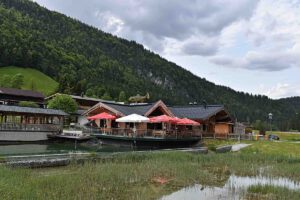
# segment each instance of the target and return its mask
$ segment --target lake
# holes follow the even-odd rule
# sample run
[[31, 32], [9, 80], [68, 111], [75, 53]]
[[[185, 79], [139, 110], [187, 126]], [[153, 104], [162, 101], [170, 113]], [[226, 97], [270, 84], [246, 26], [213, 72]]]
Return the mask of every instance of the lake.
[[216, 199], [220, 199], [225, 200], [230, 199], [234, 200], [242, 199], [247, 192], [247, 190], [250, 186], [254, 186], [258, 185], [263, 186], [273, 186], [285, 188], [292, 190], [300, 190], [300, 183], [283, 177], [267, 177], [260, 175], [252, 177], [246, 176], [238, 176], [231, 174], [226, 183], [222, 187], [214, 186], [206, 186], [198, 184], [183, 188], [171, 194], [163, 196], [160, 200], [195, 200], [201, 199], [205, 200]]
[[57, 154], [61, 153], [78, 152], [93, 152], [102, 153], [100, 152], [106, 153], [132, 151], [132, 149], [127, 147], [113, 146], [109, 146], [97, 144], [82, 143], [68, 142], [61, 142], [57, 143], [51, 142], [47, 142], [49, 143], [36, 144], [38, 143], [32, 144], [17, 144], [3, 145], [5, 144], [0, 145], [0, 155], [2, 156], [25, 155], [48, 154]]

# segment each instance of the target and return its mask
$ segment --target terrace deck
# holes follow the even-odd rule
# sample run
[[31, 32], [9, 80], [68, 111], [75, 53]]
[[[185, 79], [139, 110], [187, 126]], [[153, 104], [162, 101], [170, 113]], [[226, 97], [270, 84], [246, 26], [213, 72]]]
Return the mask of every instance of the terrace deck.
[[154, 149], [159, 148], [190, 147], [196, 145], [202, 138], [201, 134], [192, 131], [176, 133], [172, 131], [145, 130], [138, 130], [134, 133], [131, 129], [111, 129], [105, 131], [107, 132], [101, 131], [92, 133], [92, 136], [94, 136], [101, 140], [105, 144], [115, 144], [123, 146], [129, 146], [141, 148], [146, 147], [144, 148], [149, 148], [149, 147]]

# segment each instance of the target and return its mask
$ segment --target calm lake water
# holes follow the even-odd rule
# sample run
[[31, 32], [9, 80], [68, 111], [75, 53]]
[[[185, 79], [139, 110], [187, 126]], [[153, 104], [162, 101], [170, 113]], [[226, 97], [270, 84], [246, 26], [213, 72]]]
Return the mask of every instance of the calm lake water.
[[205, 186], [197, 184], [192, 186], [183, 188], [180, 190], [169, 195], [164, 196], [160, 199], [162, 200], [209, 200], [216, 199], [225, 200], [229, 199], [233, 200], [238, 199], [243, 199], [243, 197], [250, 186], [259, 185], [270, 185], [274, 186], [283, 187], [293, 190], [300, 190], [300, 183], [291, 180], [286, 178], [279, 178], [259, 176], [253, 177], [246, 177], [231, 175], [223, 187], [219, 187]]
[[40, 154], [55, 154], [59, 153], [80, 152], [96, 152], [100, 153], [101, 152], [105, 153], [106, 152], [108, 153], [117, 152], [132, 151], [132, 149], [130, 148], [115, 146], [107, 146], [96, 144], [81, 143], [69, 142], [52, 143], [54, 142], [50, 143], [38, 144], [28, 144], [6, 145], [0, 145], [0, 155], [5, 156], [13, 155]]

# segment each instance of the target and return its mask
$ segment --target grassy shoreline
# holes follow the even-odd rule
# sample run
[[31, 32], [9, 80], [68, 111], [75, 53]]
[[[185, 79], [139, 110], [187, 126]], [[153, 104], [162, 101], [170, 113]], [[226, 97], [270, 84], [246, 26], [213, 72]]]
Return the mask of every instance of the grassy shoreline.
[[[284, 142], [280, 143], [265, 141], [260, 141], [254, 142], [248, 141], [253, 144], [240, 152], [221, 154], [210, 153], [206, 155], [184, 152], [156, 152], [134, 153], [134, 152], [116, 155], [110, 160], [95, 162], [88, 162], [82, 165], [77, 165], [73, 164], [69, 166], [56, 168], [36, 169], [11, 169], [0, 166], [0, 196], [4, 199], [126, 199], [157, 199], [163, 195], [166, 195], [185, 187], [197, 184], [208, 186], [222, 186], [231, 174], [242, 176], [255, 176], [259, 174], [272, 177], [286, 177], [292, 180], [300, 182], [300, 144]], [[272, 197], [274, 191], [266, 187], [259, 188], [251, 187], [246, 197]], [[227, 144], [229, 141], [216, 141], [209, 140], [205, 141], [207, 145], [216, 145]], [[279, 194], [275, 193], [276, 198], [281, 197], [283, 200], [290, 191], [285, 189], [281, 189], [283, 192]], [[296, 198], [299, 193], [295, 193]]]

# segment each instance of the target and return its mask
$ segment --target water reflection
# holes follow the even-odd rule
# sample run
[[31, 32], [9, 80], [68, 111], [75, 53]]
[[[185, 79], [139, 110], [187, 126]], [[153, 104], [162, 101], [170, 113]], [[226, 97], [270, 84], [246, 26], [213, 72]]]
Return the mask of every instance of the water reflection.
[[131, 151], [133, 149], [123, 147], [115, 146], [95, 145], [90, 144], [86, 143], [80, 143], [75, 145], [75, 143], [71, 142], [65, 142], [61, 143], [55, 143], [33, 144], [27, 144], [5, 145], [0, 145], [0, 155], [4, 156], [13, 155], [39, 154], [50, 154], [75, 152], [97, 152], [102, 153], [100, 152], [106, 153], [127, 151]]
[[293, 190], [300, 190], [300, 183], [291, 180], [286, 178], [276, 178], [259, 176], [253, 177], [244, 177], [232, 175], [231, 176], [223, 187], [205, 187], [201, 185], [197, 184], [193, 186], [184, 188], [167, 196], [163, 196], [160, 200], [188, 200], [211, 199], [241, 199], [244, 195], [249, 187], [255, 185], [271, 185], [280, 187], [284, 187]]

